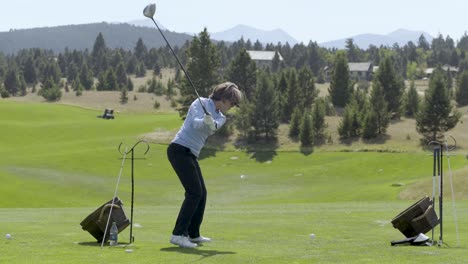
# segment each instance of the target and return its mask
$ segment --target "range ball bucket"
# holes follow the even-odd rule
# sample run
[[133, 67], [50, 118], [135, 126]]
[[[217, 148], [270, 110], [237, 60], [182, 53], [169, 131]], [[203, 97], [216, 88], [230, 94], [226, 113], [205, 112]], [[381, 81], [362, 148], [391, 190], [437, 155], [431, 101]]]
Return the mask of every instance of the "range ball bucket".
[[126, 216], [123, 208], [123, 204], [121, 200], [115, 196], [113, 205], [112, 206], [112, 200], [109, 201], [102, 205], [98, 208], [92, 213], [83, 220], [80, 224], [83, 230], [88, 231], [98, 242], [102, 242], [103, 237], [109, 215], [110, 209], [113, 206], [112, 211], [111, 216], [106, 234], [105, 242], [109, 239], [110, 230], [113, 222], [117, 222], [116, 223], [119, 233], [125, 229], [130, 223], [130, 220]]
[[394, 218], [393, 218], [391, 222], [394, 228], [398, 229], [402, 233], [408, 238], [416, 236], [421, 233], [423, 234], [431, 230], [438, 225], [439, 221], [432, 204], [431, 200], [426, 196], [402, 212]]

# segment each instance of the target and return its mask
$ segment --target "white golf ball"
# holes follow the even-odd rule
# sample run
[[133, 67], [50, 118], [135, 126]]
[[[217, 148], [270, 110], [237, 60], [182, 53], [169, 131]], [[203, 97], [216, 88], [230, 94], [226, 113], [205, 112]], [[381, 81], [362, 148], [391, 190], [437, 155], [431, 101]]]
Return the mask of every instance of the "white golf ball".
[[313, 239], [317, 238], [316, 237], [315, 234], [310, 234], [310, 238]]
[[11, 239], [11, 234], [6, 234], [6, 239]]

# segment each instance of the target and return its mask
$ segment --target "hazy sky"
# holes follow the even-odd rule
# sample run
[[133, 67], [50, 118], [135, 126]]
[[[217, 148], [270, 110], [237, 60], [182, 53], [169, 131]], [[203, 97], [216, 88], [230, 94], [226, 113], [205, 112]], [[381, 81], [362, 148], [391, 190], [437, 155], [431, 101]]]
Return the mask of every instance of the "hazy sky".
[[[412, 30], [425, 31], [436, 38], [440, 32], [444, 37], [449, 35], [456, 41], [468, 30], [467, 12], [468, 8], [468, 0], [385, 0], [287, 0], [283, 1], [267, 0], [161, 0], [156, 2], [157, 8], [155, 17], [161, 25], [172, 31], [180, 32], [199, 33], [205, 27], [211, 32], [223, 31], [239, 24], [243, 24], [264, 30], [282, 29], [299, 41], [306, 43], [310, 40], [320, 42], [330, 41], [364, 33], [387, 34], [400, 28]], [[152, 0], [0, 0], [0, 32], [16, 29], [100, 22], [126, 22], [143, 18], [142, 10]]]

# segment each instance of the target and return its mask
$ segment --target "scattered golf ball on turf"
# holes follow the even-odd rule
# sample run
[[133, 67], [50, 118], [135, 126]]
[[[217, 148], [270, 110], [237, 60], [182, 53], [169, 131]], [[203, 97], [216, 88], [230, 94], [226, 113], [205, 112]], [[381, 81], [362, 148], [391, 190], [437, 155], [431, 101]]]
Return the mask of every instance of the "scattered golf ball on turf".
[[11, 239], [11, 234], [6, 234], [6, 239]]
[[313, 234], [310, 234], [310, 238], [313, 239], [317, 238], [316, 237], [315, 234], [311, 233]]
[[134, 252], [133, 251], [132, 249], [126, 249], [125, 252], [130, 253]]

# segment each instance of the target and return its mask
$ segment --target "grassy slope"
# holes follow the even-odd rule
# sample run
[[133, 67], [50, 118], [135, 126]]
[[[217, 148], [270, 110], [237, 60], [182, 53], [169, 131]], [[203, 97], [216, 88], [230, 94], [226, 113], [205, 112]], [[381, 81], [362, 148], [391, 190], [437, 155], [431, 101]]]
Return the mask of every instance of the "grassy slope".
[[[86, 232], [81, 231], [78, 223], [97, 206], [112, 196], [121, 161], [117, 148], [121, 141], [130, 146], [143, 134], [161, 129], [167, 131], [177, 130], [181, 122], [175, 113], [139, 114], [118, 114], [115, 120], [103, 120], [96, 117], [101, 111], [51, 104], [26, 104], [0, 101], [1, 160], [0, 167], [0, 234], [13, 233], [14, 239], [4, 241], [0, 262], [31, 263], [78, 263], [114, 260], [124, 263], [182, 263], [202, 260], [207, 263], [406, 263], [417, 261], [454, 263], [465, 258], [462, 250], [440, 250], [436, 248], [391, 248], [388, 241], [401, 238], [401, 234], [390, 226], [390, 219], [410, 205], [411, 201], [400, 201], [399, 195], [415, 185], [421, 193], [431, 193], [430, 180], [432, 158], [423, 152], [387, 153], [363, 152], [334, 152], [318, 150], [309, 156], [294, 152], [278, 152], [249, 153], [238, 151], [213, 152], [201, 161], [209, 191], [209, 199], [204, 232], [217, 238], [217, 242], [194, 251], [180, 250], [169, 245], [166, 241], [182, 198], [182, 191], [165, 157], [165, 144], [153, 144], [145, 160], [136, 160], [136, 222], [142, 225], [141, 229], [133, 229], [137, 238], [133, 254], [125, 253], [122, 248], [100, 250]], [[130, 200], [130, 163], [126, 162], [118, 195], [128, 204]], [[458, 204], [462, 248], [466, 247], [467, 202], [463, 201]], [[451, 158], [452, 169], [462, 171], [467, 161], [460, 155]], [[453, 222], [446, 222], [446, 235], [450, 243], [455, 243]], [[308, 233], [316, 233], [317, 240], [308, 239]], [[129, 240], [126, 230], [120, 238]], [[142, 157], [143, 146], [135, 154]], [[447, 215], [451, 216], [450, 206], [446, 206]], [[401, 187], [391, 187], [395, 183], [403, 183]]]

